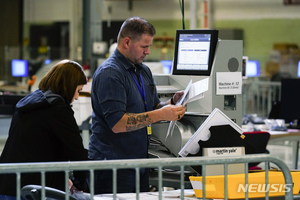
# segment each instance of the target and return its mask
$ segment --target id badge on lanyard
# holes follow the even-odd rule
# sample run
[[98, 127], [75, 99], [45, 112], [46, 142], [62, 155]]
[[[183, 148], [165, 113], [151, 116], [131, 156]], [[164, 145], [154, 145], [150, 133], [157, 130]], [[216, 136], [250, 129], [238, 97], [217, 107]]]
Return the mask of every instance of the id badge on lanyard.
[[151, 124], [147, 126], [147, 131], [148, 135], [151, 135], [152, 133]]
[[[138, 82], [131, 71], [130, 72], [137, 86], [142, 97], [143, 98], [146, 112], [148, 111], [148, 108], [146, 98], [144, 83], [142, 77], [140, 73], [139, 76], [140, 74], [140, 78], [142, 85], [142, 89], [140, 86]], [[152, 133], [151, 124], [147, 126], [147, 131], [148, 135], [151, 135]]]

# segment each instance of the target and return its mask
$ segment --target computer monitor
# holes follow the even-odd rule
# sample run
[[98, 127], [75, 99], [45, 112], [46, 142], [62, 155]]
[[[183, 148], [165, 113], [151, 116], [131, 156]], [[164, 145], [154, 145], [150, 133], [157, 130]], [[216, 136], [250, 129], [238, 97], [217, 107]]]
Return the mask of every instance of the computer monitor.
[[11, 62], [11, 68], [12, 76], [15, 77], [27, 77], [28, 75], [28, 62], [27, 60], [17, 59], [13, 59]]
[[256, 77], [260, 75], [260, 64], [258, 60], [248, 60], [246, 66], [246, 76], [249, 77]]
[[44, 62], [45, 65], [47, 65], [51, 63], [53, 61], [49, 59], [46, 59]]
[[[300, 93], [297, 91], [300, 86], [300, 79], [298, 78], [295, 78], [291, 79], [282, 79], [281, 82], [281, 96], [280, 117], [285, 120], [285, 122], [290, 124], [289, 128], [299, 128], [300, 122]], [[293, 123], [296, 121], [298, 123]]]
[[297, 77], [299, 77], [300, 79], [300, 61], [298, 61], [297, 75]]
[[171, 73], [173, 61], [171, 60], [162, 60], [159, 62], [161, 62], [163, 66], [163, 70], [164, 74], [170, 74]]
[[211, 71], [213, 63], [215, 52], [218, 40], [218, 30], [201, 29], [199, 30], [177, 30], [176, 34], [175, 47], [172, 75], [189, 75], [210, 76]]

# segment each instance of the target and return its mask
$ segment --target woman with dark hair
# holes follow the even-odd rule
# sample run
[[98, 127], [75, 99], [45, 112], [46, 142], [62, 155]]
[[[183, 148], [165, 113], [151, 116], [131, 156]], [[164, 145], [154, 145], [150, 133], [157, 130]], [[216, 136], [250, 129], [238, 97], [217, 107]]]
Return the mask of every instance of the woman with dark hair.
[[[83, 146], [78, 126], [74, 117], [74, 112], [70, 105], [73, 101], [78, 99], [79, 93], [87, 82], [87, 78], [82, 68], [78, 63], [68, 60], [64, 60], [57, 63], [42, 79], [39, 84], [39, 88], [19, 101], [16, 106], [16, 110], [13, 116], [9, 131], [9, 135], [0, 158], [0, 163], [46, 162], [87, 160], [87, 151]], [[16, 174], [0, 174], [0, 199], [16, 199]], [[46, 174], [46, 186], [54, 188], [65, 191], [65, 176], [64, 172], [50, 172]], [[23, 173], [21, 176], [21, 187], [30, 184], [41, 185], [41, 173]], [[86, 175], [84, 172], [74, 172], [74, 178], [72, 181], [75, 187], [79, 190], [84, 190]]]

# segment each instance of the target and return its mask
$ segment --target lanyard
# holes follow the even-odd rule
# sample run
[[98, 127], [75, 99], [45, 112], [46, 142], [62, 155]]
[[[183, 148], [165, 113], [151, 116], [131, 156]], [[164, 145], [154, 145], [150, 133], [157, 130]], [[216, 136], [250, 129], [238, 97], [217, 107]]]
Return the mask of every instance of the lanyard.
[[144, 84], [141, 74], [139, 74], [142, 85], [142, 89], [140, 85], [134, 76], [131, 70], [130, 72], [137, 86], [142, 97], [144, 101], [145, 106], [145, 110], [148, 111], [148, 105], [147, 107], [146, 97]]

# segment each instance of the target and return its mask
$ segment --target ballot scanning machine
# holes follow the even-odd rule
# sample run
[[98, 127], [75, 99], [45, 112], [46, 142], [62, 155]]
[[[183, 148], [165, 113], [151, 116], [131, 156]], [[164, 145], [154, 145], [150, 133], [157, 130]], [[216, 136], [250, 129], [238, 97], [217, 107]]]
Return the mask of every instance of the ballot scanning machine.
[[215, 108], [222, 112], [238, 126], [242, 126], [242, 72], [243, 42], [240, 40], [220, 40], [218, 37], [218, 30], [177, 30], [176, 34], [175, 47], [172, 71], [171, 75], [154, 75], [154, 79], [158, 92], [162, 101], [171, 98], [176, 91], [185, 90], [190, 81], [195, 82], [203, 80], [208, 78], [208, 90], [203, 93], [203, 97], [197, 100], [187, 104], [187, 111], [183, 118], [177, 122], [170, 134], [170, 122], [160, 122], [152, 125], [152, 138], [153, 142], [149, 149], [149, 155], [155, 157], [173, 156], [177, 157], [180, 151]]
[[[184, 116], [180, 120], [175, 122], [173, 129], [170, 129], [172, 122], [163, 121], [158, 123], [152, 124], [152, 133], [148, 152], [150, 158], [161, 158], [183, 156], [195, 156], [199, 148], [198, 140], [209, 135], [209, 129], [208, 125], [216, 124], [221, 125], [222, 123], [231, 125], [235, 133], [241, 133], [242, 117], [242, 71], [243, 43], [239, 40], [220, 40], [218, 37], [218, 30], [213, 30], [204, 29], [202, 30], [177, 30], [176, 35], [174, 57], [171, 75], [154, 75], [154, 80], [157, 87], [158, 93], [162, 101], [170, 99], [177, 91], [185, 90], [192, 83], [196, 83], [200, 81], [207, 85], [207, 89], [201, 98], [187, 104], [187, 110]], [[180, 188], [179, 175], [180, 169], [173, 168], [163, 169], [163, 185], [169, 187]], [[188, 179], [190, 175], [200, 174], [190, 167], [186, 167], [184, 175], [184, 188], [192, 188]], [[154, 170], [150, 174], [150, 184], [153, 185], [157, 184], [158, 173]], [[214, 113], [219, 115], [212, 120], [210, 118]]]

